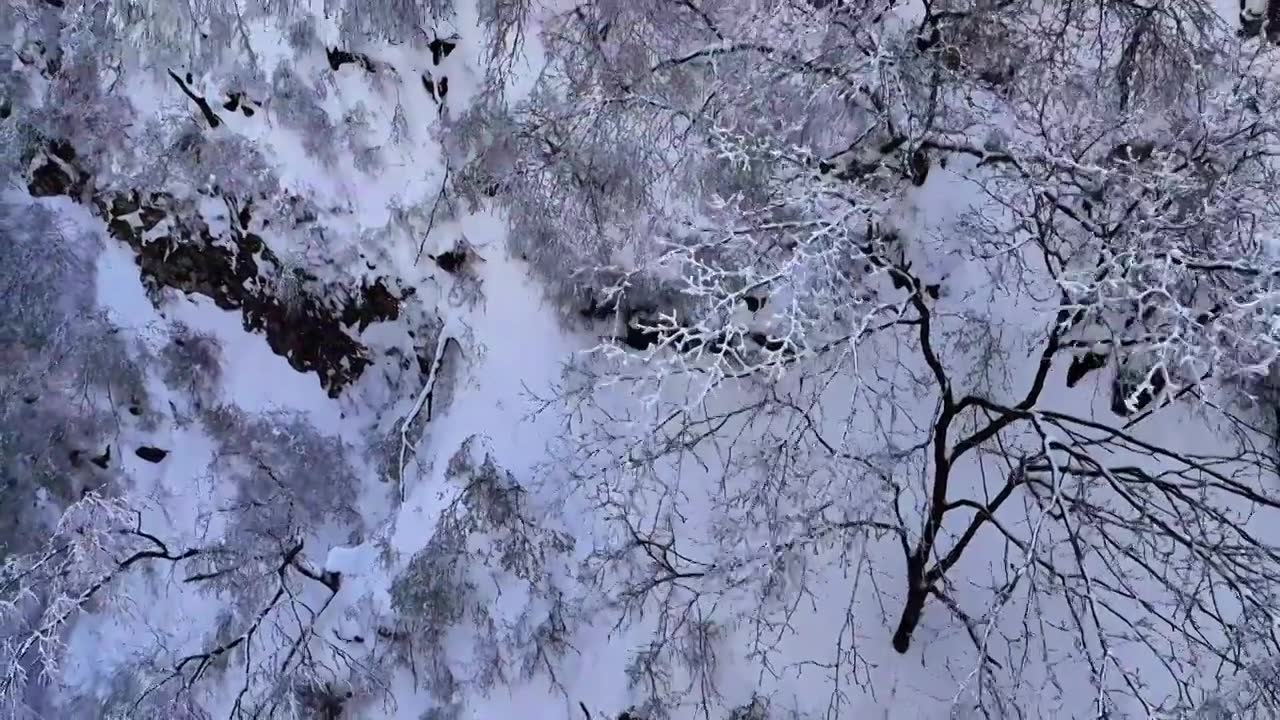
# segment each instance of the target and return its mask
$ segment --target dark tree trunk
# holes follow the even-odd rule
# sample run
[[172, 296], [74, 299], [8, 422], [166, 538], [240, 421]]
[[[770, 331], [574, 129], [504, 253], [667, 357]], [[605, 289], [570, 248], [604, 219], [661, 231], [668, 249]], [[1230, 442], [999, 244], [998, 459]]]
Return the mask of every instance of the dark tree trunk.
[[893, 647], [899, 653], [906, 653], [910, 647], [911, 639], [921, 617], [928, 593], [928, 587], [924, 579], [924, 559], [916, 555], [912, 555], [908, 560], [908, 592], [904, 608], [898, 625], [893, 637]]

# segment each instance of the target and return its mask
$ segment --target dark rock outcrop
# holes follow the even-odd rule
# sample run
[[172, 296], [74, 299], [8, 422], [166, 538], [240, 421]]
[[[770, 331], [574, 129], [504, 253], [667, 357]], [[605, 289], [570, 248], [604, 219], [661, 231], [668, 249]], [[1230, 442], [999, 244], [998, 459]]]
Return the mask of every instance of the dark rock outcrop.
[[[107, 222], [109, 234], [134, 250], [144, 284], [152, 289], [169, 288], [209, 297], [220, 309], [240, 311], [245, 329], [263, 333], [272, 350], [300, 372], [315, 372], [330, 396], [335, 397], [356, 380], [371, 363], [367, 349], [347, 330], [354, 327], [362, 331], [372, 323], [399, 318], [400, 304], [412, 291], [397, 297], [386, 280], [380, 279], [356, 289], [320, 285], [315, 278], [299, 270], [286, 270], [261, 236], [247, 229], [253, 216], [249, 201], [233, 203], [236, 222], [216, 236], [192, 206], [186, 207], [167, 194], [132, 191], [104, 194], [86, 200], [84, 189], [90, 186], [88, 175], [76, 167], [74, 150], [62, 143], [49, 148], [32, 174], [28, 187], [34, 196], [68, 195], [87, 203]], [[278, 288], [285, 283], [294, 289], [283, 298]]]

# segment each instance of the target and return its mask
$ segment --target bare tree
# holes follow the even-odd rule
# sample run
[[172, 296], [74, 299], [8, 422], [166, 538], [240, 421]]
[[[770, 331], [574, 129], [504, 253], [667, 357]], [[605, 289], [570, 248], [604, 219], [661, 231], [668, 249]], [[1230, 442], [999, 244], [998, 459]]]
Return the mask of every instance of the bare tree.
[[[1266, 240], [1280, 224], [1271, 195], [1277, 92], [1257, 46], [1241, 44], [1208, 3], [932, 2], [911, 9], [895, 3], [698, 0], [686, 2], [580, 3], [547, 26], [552, 65], [502, 141], [515, 149], [508, 192], [514, 235], [563, 296], [607, 297], [621, 325], [569, 378], [558, 397], [569, 441], [558, 469], [615, 524], [614, 542], [594, 554], [587, 575], [614, 600], [622, 618], [651, 621], [657, 644], [677, 645], [695, 623], [746, 623], [744, 655], [768, 678], [808, 668], [830, 677], [829, 717], [839, 715], [851, 683], [873, 694], [869, 641], [929, 657], [928, 641], [948, 625], [969, 636], [968, 670], [951, 669], [957, 705], [996, 716], [1191, 713], [1244, 677], [1252, 683], [1250, 713], [1275, 712], [1273, 674], [1257, 671], [1276, 645], [1276, 471], [1269, 420], [1239, 403], [1239, 387], [1271, 374], [1277, 360], [1276, 259]], [[800, 659], [781, 651], [807, 611], [846, 618], [829, 651]], [[672, 684], [661, 701], [716, 706], [714, 686], [687, 698]], [[673, 290], [667, 299], [632, 298], [633, 289], [660, 283]], [[845, 599], [815, 589], [840, 576]], [[564, 265], [595, 267], [565, 282]], [[697, 670], [664, 662], [688, 680]]]
[[200, 713], [216, 709], [212, 688], [228, 689], [228, 717], [296, 718], [327, 697], [391, 702], [377, 658], [330, 633], [325, 616], [341, 587], [341, 576], [318, 565], [307, 549], [308, 540], [328, 521], [351, 527], [354, 481], [339, 443], [318, 435], [298, 418], [285, 415], [250, 417], [224, 408], [204, 413], [205, 422], [223, 447], [210, 469], [219, 486], [234, 488], [234, 495], [202, 519], [205, 535], [170, 541], [146, 528], [159, 522], [154, 508], [90, 493], [69, 508], [42, 549], [8, 558], [0, 595], [4, 610], [3, 676], [0, 695], [15, 714], [39, 685], [59, 678], [65, 633], [87, 612], [129, 612], [141, 594], [177, 602], [177, 593], [196, 590], [226, 610], [218, 627], [196, 647], [166, 647], [164, 627], [157, 628], [158, 648], [131, 668], [127, 693], [121, 693], [116, 710], [131, 718], [141, 712]]

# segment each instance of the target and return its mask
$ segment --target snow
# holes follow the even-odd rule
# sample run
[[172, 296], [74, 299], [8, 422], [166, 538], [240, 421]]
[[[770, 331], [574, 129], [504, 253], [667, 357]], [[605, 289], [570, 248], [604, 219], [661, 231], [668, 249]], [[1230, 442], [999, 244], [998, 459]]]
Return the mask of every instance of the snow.
[[[446, 477], [447, 462], [469, 437], [482, 436], [495, 460], [535, 494], [534, 505], [558, 513], [583, 554], [616, 531], [560, 483], [566, 475], [549, 468], [564, 429], [555, 413], [535, 413], [534, 396], [546, 396], [561, 382], [565, 361], [598, 343], [597, 337], [567, 329], [522, 260], [508, 256], [504, 219], [484, 209], [439, 222], [426, 239], [395, 225], [395, 208], [433, 202], [444, 179], [444, 153], [437, 136], [441, 114], [418, 81], [423, 72], [450, 77], [449, 107], [454, 115], [476, 96], [483, 49], [465, 39], [478, 36], [474, 8], [466, 3], [454, 23], [464, 42], [437, 67], [420, 47], [379, 45], [362, 48], [395, 70], [393, 79], [375, 82], [350, 65], [337, 72], [323, 106], [335, 123], [357, 106], [370, 112], [371, 136], [390, 138], [397, 102], [407, 117], [408, 137], [382, 145], [383, 168], [371, 173], [360, 170], [345, 151], [328, 167], [305, 152], [298, 130], [227, 112], [225, 132], [243, 136], [265, 151], [285, 188], [312, 198], [327, 211], [322, 241], [272, 233], [267, 239], [279, 255], [296, 258], [328, 280], [356, 281], [385, 274], [418, 291], [397, 322], [372, 325], [360, 335], [380, 360], [343, 398], [330, 399], [313, 374], [300, 374], [272, 352], [264, 337], [245, 331], [239, 312], [218, 309], [210, 299], [169, 292], [159, 310], [146, 297], [131, 250], [109, 239], [98, 261], [98, 300], [115, 323], [140, 343], [139, 352], [159, 352], [176, 321], [217, 338], [224, 350], [220, 399], [248, 412], [298, 411], [323, 433], [344, 438], [362, 480], [355, 538], [333, 529], [308, 540], [308, 557], [343, 581], [321, 620], [321, 633], [376, 638], [378, 619], [391, 611], [390, 581], [430, 539], [439, 515], [458, 494]], [[950, 718], [958, 683], [973, 682], [970, 640], [939, 603], [929, 607], [910, 654], [898, 657], [887, 642], [901, 602], [901, 551], [888, 540], [849, 549], [865, 574], [825, 577], [816, 592], [823, 602], [796, 611], [793, 630], [777, 638], [783, 659], [822, 658], [841, 649], [847, 619], [854, 616], [863, 672], [874, 695], [851, 687], [845, 705], [828, 717]], [[195, 648], [213, 633], [223, 598], [183, 590], [179, 579], [160, 573], [135, 580], [132, 603], [94, 613], [74, 627], [64, 685], [105, 695], [114, 672], [153, 651], [157, 639], [177, 653]], [[188, 400], [153, 374], [149, 380], [157, 408], [171, 407], [157, 428], [125, 427], [117, 444], [122, 449], [148, 444], [172, 451], [159, 465], [121, 451], [124, 470], [157, 533], [191, 540], [216, 536], [222, 529], [201, 524], [208, 511], [229, 497], [205, 471], [218, 446], [198, 424], [178, 422]], [[573, 630], [570, 651], [558, 668], [561, 691], [542, 679], [513, 682], [467, 699], [465, 718], [578, 718], [583, 703], [597, 720], [614, 717], [632, 703], [625, 669], [650, 628], [650, 620], [619, 630], [603, 617]], [[718, 670], [727, 706], [744, 704], [757, 689], [772, 694], [775, 706], [822, 714], [829, 712], [826, 669], [792, 664], [770, 678], [736, 656]], [[1005, 302], [988, 278], [955, 253], [937, 252], [915, 258], [926, 276], [947, 277], [950, 309], [994, 314], [1011, 327], [1045, 322], [1044, 309]], [[934, 167], [928, 182], [897, 210], [905, 233], [943, 231], [977, 196], [956, 173]], [[461, 279], [445, 274], [417, 252], [421, 240], [427, 256], [450, 248], [459, 236], [468, 239], [481, 259], [472, 268], [483, 296], [475, 303], [453, 301]], [[394, 671], [395, 705], [371, 701], [352, 716], [417, 720], [431, 707], [451, 701], [420, 691], [404, 668]], [[440, 318], [432, 375], [419, 384], [392, 372], [386, 349], [412, 350], [407, 335]], [[192, 111], [165, 78], [136, 77], [129, 89], [135, 106], [163, 115]], [[397, 426], [402, 487], [395, 488], [357, 448]], [[990, 537], [955, 570], [957, 578], [996, 578], [1003, 552]], [[274, 27], [253, 26], [250, 39], [266, 76], [289, 54]], [[532, 599], [524, 592], [482, 588], [496, 617], [516, 618]], [[423, 421], [427, 392], [445, 369], [454, 374], [452, 402]], [[1106, 403], [1088, 392], [1062, 392], [1049, 397], [1046, 406], [1088, 413]], [[712, 486], [726, 465], [713, 461], [708, 469], [681, 471], [680, 482], [692, 489]], [[697, 515], [707, 507], [690, 491], [688, 525], [708, 534], [724, 519]], [[857, 411], [877, 412], [846, 385], [827, 390]], [[327, 69], [322, 51], [294, 65], [304, 79]], [[727, 628], [726, 647], [749, 648], [752, 627]], [[101, 222], [64, 202], [61, 211], [84, 227], [102, 232]], [[1080, 688], [1067, 687], [1061, 697], [1042, 697], [1036, 710], [1050, 714]], [[230, 677], [208, 704], [225, 710], [236, 681]], [[1025, 387], [1034, 368], [1029, 364], [1007, 383], [1013, 398]], [[197, 81], [198, 92], [217, 95], [217, 69]], [[447, 340], [457, 342], [462, 368], [446, 367]], [[767, 599], [726, 594], [727, 601], [749, 609]], [[1183, 436], [1185, 429], [1174, 423], [1144, 432]], [[980, 497], [985, 480], [976, 462], [970, 476]], [[336, 26], [321, 25], [322, 37], [337, 38]], [[989, 592], [976, 583], [956, 596]], [[414, 440], [411, 420], [420, 420], [423, 435]], [[823, 431], [845, 432], [837, 417]], [[817, 563], [847, 549], [824, 549]], [[1003, 350], [1026, 356], [1028, 349], [1007, 344]], [[854, 435], [876, 432], [869, 424], [852, 429]], [[1049, 385], [1063, 388], [1060, 367]], [[904, 415], [931, 410], [903, 407]]]

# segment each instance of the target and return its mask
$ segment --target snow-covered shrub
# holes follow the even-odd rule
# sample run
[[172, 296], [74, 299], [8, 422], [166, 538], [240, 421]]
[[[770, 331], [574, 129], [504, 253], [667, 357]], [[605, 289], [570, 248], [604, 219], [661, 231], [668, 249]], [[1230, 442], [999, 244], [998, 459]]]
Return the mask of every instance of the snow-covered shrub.
[[708, 713], [719, 698], [717, 683], [718, 646], [723, 642], [725, 629], [713, 621], [700, 618], [702, 608], [692, 602], [687, 616], [673, 619], [671, 627], [662, 627], [658, 639], [633, 651], [626, 672], [628, 683], [633, 695], [639, 697], [638, 716], [655, 720], [667, 720], [674, 717], [682, 704], [690, 702]]
[[163, 378], [172, 389], [185, 391], [194, 398], [198, 406], [211, 404], [215, 401], [219, 382], [222, 376], [222, 348], [217, 338], [207, 334], [196, 332], [184, 323], [177, 322], [170, 328], [169, 341], [161, 351], [160, 358], [163, 363]]
[[[498, 111], [481, 107], [458, 124], [466, 129], [460, 141], [473, 152], [473, 160], [460, 174], [467, 194], [476, 200], [494, 190], [509, 213], [511, 250], [528, 261], [554, 301], [571, 306], [584, 300], [585, 293], [600, 289], [590, 272], [601, 267], [641, 267], [649, 257], [651, 245], [645, 241], [658, 231], [658, 216], [647, 215], [652, 200], [647, 185], [651, 163], [642, 159], [653, 147], [642, 134], [620, 131], [607, 116], [585, 108], [580, 115], [568, 115], [547, 96], [540, 96], [553, 105], [529, 119], [529, 126], [518, 133], [505, 119], [486, 117]], [[551, 190], [562, 183], [576, 187], [574, 194]], [[579, 142], [577, 132], [585, 132], [594, 141]]]
[[329, 116], [321, 104], [321, 84], [307, 83], [289, 64], [283, 63], [276, 67], [271, 77], [271, 94], [269, 105], [275, 117], [284, 124], [297, 132], [305, 149], [314, 157], [326, 163], [331, 163], [335, 161], [334, 148], [337, 140], [335, 128]]
[[299, 717], [303, 720], [340, 720], [344, 717], [345, 707], [352, 697], [352, 692], [326, 684], [311, 686], [303, 686], [296, 691], [297, 699], [300, 706]]
[[[441, 515], [429, 540], [391, 584], [392, 606], [404, 629], [401, 650], [404, 658], [429, 674], [426, 681], [437, 697], [450, 698], [459, 686], [484, 688], [552, 668], [551, 662], [566, 650], [567, 626], [571, 613], [557, 585], [565, 555], [573, 549], [572, 537], [546, 525], [528, 500], [526, 491], [509, 472], [499, 467], [479, 436], [470, 436], [450, 460], [446, 475], [459, 489], [456, 497]], [[523, 593], [528, 598], [516, 614], [500, 610], [492, 593], [496, 582], [508, 592]], [[466, 658], [446, 653], [445, 635], [455, 628], [464, 627], [472, 641]]]
[[769, 711], [770, 704], [767, 698], [757, 695], [753, 695], [751, 701], [732, 710], [726, 720], [769, 720], [770, 716]]
[[279, 182], [274, 170], [257, 145], [245, 137], [232, 133], [208, 133], [192, 118], [177, 119], [158, 119], [147, 122], [139, 132], [139, 142], [161, 149], [154, 153], [141, 153], [121, 159], [121, 176], [117, 181], [121, 189], [166, 193], [177, 191], [177, 201], [181, 203], [192, 189], [200, 189], [236, 199], [242, 202], [260, 200], [274, 202], [279, 194]]
[[53, 137], [70, 142], [75, 148], [84, 167], [96, 175], [110, 171], [110, 163], [106, 161], [106, 151], [129, 145], [129, 132], [137, 113], [127, 98], [111, 92], [106, 77], [118, 81], [123, 71], [122, 62], [109, 51], [116, 48], [116, 41], [95, 31], [91, 19], [81, 16], [62, 31], [59, 41], [58, 56], [59, 71], [52, 76], [43, 105], [41, 127]]
[[114, 417], [143, 414], [147, 406], [145, 383], [120, 331], [94, 312], [94, 259], [101, 246], [93, 235], [76, 233], [43, 204], [0, 203], [0, 296], [8, 299], [0, 305], [0, 459], [0, 499], [16, 512], [7, 513], [0, 529], [0, 545], [8, 550], [26, 549], [40, 541], [40, 528], [83, 491], [107, 483], [119, 462], [111, 456], [110, 433]]
[[457, 702], [438, 705], [429, 708], [420, 716], [419, 720], [462, 720], [465, 716], [465, 706]]
[[90, 493], [68, 507], [43, 548], [28, 554], [8, 556], [0, 567], [0, 708], [18, 717], [27, 703], [29, 690], [59, 677], [63, 658], [63, 633], [85, 609], [111, 601], [110, 585], [127, 567], [138, 537], [129, 532], [134, 526], [134, 515], [126, 504]]
[[358, 521], [355, 509], [357, 479], [345, 455], [349, 451], [341, 439], [321, 434], [302, 415], [281, 410], [250, 415], [228, 405], [211, 409], [202, 416], [206, 428], [220, 446], [210, 471], [222, 482], [236, 488], [236, 499], [219, 511], [228, 515], [227, 537], [223, 542], [231, 552], [260, 543], [289, 544], [331, 521], [344, 528]]
[[319, 40], [314, 16], [307, 15], [289, 23], [286, 33], [286, 37], [289, 45], [294, 51], [299, 53], [309, 50], [319, 45]]

